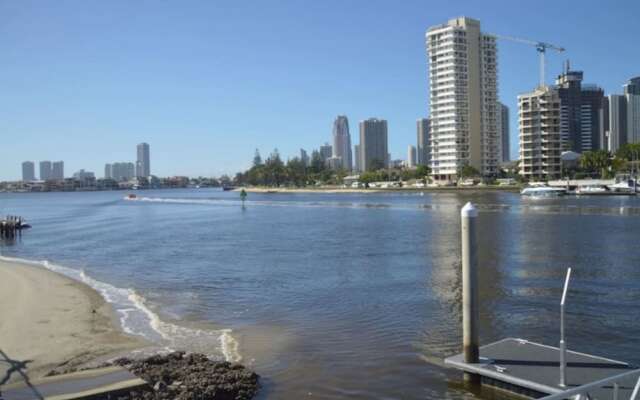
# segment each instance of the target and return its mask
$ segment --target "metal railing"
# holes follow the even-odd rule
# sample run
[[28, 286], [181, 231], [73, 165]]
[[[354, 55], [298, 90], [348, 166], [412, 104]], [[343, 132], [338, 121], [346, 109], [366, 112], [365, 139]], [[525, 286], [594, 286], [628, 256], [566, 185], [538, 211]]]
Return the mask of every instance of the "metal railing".
[[[613, 387], [611, 398], [607, 400], [640, 400], [639, 394], [640, 390], [640, 369], [637, 369], [590, 383], [555, 394], [540, 398], [539, 400], [563, 400], [567, 399], [574, 400], [580, 400], [595, 399], [590, 394], [595, 390], [606, 387]], [[619, 392], [620, 387], [619, 382], [624, 379], [632, 379], [638, 377], [632, 393], [628, 399], [624, 399], [620, 397]], [[597, 398], [600, 400], [605, 400], [600, 397]]]

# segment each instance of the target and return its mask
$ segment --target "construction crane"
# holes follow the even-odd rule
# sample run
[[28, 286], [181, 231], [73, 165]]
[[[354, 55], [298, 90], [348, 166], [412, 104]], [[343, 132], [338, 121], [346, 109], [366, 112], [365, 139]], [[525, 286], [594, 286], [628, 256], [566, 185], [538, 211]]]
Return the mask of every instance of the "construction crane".
[[548, 43], [544, 42], [518, 38], [514, 37], [493, 34], [496, 38], [506, 40], [527, 44], [531, 45], [535, 47], [540, 56], [540, 85], [544, 87], [545, 81], [545, 56], [547, 49], [551, 49], [560, 52], [564, 52], [565, 48]]

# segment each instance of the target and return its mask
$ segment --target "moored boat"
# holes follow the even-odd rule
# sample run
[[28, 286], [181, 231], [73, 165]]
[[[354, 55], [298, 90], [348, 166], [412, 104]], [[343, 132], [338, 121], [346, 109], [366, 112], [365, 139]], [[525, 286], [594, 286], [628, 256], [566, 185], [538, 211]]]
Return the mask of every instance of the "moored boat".
[[575, 190], [576, 194], [581, 195], [603, 195], [610, 194], [610, 190], [605, 186], [601, 185], [583, 185], [585, 186], [580, 186]]
[[555, 197], [562, 196], [566, 194], [566, 189], [562, 188], [558, 188], [546, 186], [536, 186], [534, 187], [527, 187], [521, 191], [521, 195], [534, 198], [540, 198]]

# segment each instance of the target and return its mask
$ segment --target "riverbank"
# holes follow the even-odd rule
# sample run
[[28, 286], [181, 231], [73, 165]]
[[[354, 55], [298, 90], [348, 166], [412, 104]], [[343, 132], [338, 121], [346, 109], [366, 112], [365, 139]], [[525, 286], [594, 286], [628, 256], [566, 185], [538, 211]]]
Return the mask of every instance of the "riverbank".
[[234, 191], [244, 190], [251, 193], [324, 193], [328, 194], [353, 193], [380, 193], [389, 192], [393, 193], [434, 192], [509, 192], [519, 193], [521, 189], [519, 186], [470, 186], [466, 187], [462, 186], [448, 186], [417, 188], [413, 187], [397, 188], [344, 188], [335, 186], [333, 187], [306, 187], [302, 188], [276, 187], [254, 187], [236, 188]]
[[101, 358], [119, 354], [148, 345], [144, 340], [122, 333], [111, 307], [100, 294], [88, 286], [57, 273], [35, 266], [0, 260], [0, 374], [3, 378], [0, 384], [41, 377], [54, 370], [73, 369]]

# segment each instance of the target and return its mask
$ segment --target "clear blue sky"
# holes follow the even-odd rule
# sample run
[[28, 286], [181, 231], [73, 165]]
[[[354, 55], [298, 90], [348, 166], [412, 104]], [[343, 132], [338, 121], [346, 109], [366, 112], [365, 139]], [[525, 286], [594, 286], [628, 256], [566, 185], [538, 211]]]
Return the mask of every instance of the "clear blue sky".
[[[565, 55], [548, 57], [548, 80], [560, 72], [562, 59], [569, 57], [574, 68], [585, 70], [585, 81], [600, 84], [609, 93], [621, 92], [621, 85], [629, 78], [640, 74], [640, 38], [636, 26], [640, 20], [640, 1], [390, 1], [362, 0], [284, 1], [56, 1], [0, 0], [0, 180], [19, 179], [22, 160], [64, 160], [67, 176], [82, 167], [102, 175], [104, 162], [135, 160], [135, 145], [143, 140], [151, 144], [153, 173], [159, 175], [218, 175], [248, 168], [256, 147], [265, 155], [276, 146], [284, 157], [297, 155], [300, 147], [310, 150], [330, 140], [332, 120], [338, 113], [349, 116], [353, 143], [357, 142], [357, 121], [374, 116], [388, 119], [391, 157], [405, 159], [407, 146], [415, 143], [415, 120], [428, 114], [427, 66], [423, 36], [427, 27], [463, 15], [480, 19], [483, 31], [553, 42], [569, 49]], [[532, 89], [538, 81], [538, 58], [534, 49], [521, 43], [499, 42], [499, 90], [501, 100], [512, 109], [512, 154], [517, 153], [516, 94]]]

